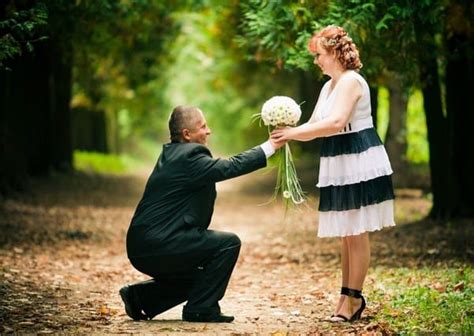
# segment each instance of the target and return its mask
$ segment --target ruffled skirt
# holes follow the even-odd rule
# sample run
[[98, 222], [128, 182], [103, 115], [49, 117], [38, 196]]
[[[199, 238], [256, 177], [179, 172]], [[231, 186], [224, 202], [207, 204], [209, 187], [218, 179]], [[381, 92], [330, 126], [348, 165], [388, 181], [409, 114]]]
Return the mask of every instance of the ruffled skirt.
[[357, 132], [342, 134], [324, 138], [322, 145], [318, 186], [320, 190], [319, 221], [318, 237], [340, 237], [360, 234], [366, 232], [379, 230], [385, 227], [394, 225], [393, 205], [394, 195], [391, 177], [393, 172], [385, 149], [375, 129], [371, 127]]

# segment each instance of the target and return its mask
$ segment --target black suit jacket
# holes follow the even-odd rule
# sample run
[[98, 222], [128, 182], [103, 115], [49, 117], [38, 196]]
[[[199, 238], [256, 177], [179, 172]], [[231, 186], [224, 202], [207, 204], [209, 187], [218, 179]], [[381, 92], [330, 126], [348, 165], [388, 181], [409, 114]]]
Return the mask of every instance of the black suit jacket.
[[207, 241], [204, 232], [209, 226], [213, 212], [216, 195], [215, 183], [245, 174], [266, 166], [266, 157], [260, 146], [254, 148], [227, 159], [213, 159], [208, 148], [200, 144], [192, 143], [168, 143], [163, 146], [162, 152], [152, 173], [147, 182], [143, 196], [137, 207], [127, 234], [127, 251], [129, 258], [134, 257], [183, 254], [202, 249], [212, 249], [211, 242]]

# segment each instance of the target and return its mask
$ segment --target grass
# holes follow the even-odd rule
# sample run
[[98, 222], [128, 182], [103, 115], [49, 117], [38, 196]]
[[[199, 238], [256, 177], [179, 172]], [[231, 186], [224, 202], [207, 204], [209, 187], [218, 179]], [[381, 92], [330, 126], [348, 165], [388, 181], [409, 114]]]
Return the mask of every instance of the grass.
[[76, 170], [90, 173], [109, 174], [121, 174], [129, 172], [138, 167], [142, 163], [138, 160], [128, 155], [121, 155], [107, 154], [95, 152], [79, 151], [74, 151], [74, 167]]
[[390, 269], [382, 268], [375, 270], [376, 276], [382, 284], [372, 293], [374, 302], [382, 302], [375, 317], [377, 321], [387, 323], [390, 329], [402, 335], [409, 334], [429, 333], [442, 334], [474, 334], [474, 304], [473, 289], [470, 285], [472, 281], [473, 272], [471, 267], [466, 265], [459, 265], [455, 267], [442, 266], [435, 268], [410, 269], [406, 268]]
[[150, 166], [154, 164], [161, 151], [161, 144], [154, 139], [143, 138], [138, 141], [130, 141], [122, 154], [117, 155], [115, 154], [75, 150], [73, 157], [73, 162], [75, 170], [88, 173], [107, 174], [122, 174], [134, 172], [144, 168], [148, 170]]

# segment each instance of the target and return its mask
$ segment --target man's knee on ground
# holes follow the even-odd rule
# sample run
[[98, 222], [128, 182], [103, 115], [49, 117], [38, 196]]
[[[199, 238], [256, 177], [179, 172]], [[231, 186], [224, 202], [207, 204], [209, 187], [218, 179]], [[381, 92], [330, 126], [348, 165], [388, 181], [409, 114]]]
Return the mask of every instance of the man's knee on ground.
[[239, 237], [235, 234], [230, 234], [228, 242], [228, 246], [231, 247], [236, 246], [240, 247], [241, 245], [241, 241]]

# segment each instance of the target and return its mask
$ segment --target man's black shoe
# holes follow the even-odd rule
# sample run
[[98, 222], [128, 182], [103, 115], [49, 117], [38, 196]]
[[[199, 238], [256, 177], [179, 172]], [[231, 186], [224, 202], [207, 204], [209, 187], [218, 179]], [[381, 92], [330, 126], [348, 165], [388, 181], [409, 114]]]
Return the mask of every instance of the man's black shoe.
[[193, 322], [202, 322], [223, 323], [228, 323], [233, 322], [234, 318], [233, 316], [229, 316], [223, 315], [220, 313], [197, 313], [183, 312], [182, 314], [182, 318], [184, 321]]
[[136, 297], [135, 297], [131, 287], [128, 285], [126, 285], [120, 289], [119, 293], [123, 301], [125, 306], [125, 310], [128, 316], [134, 320], [138, 321], [139, 320], [148, 320], [147, 316], [142, 313]]

